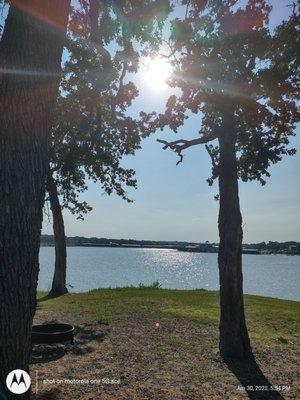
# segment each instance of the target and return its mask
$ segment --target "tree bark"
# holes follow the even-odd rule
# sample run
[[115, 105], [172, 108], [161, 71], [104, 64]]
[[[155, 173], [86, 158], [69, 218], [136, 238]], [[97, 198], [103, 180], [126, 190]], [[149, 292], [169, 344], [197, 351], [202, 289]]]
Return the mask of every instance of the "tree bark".
[[219, 324], [220, 336], [219, 349], [222, 357], [242, 358], [247, 358], [252, 357], [252, 353], [244, 315], [243, 290], [242, 261], [242, 219], [239, 202], [237, 165], [235, 145], [236, 141], [233, 113], [224, 111], [222, 133], [219, 137], [220, 158], [219, 169], [219, 200], [220, 204], [218, 225], [220, 241], [218, 259], [220, 283], [220, 326]]
[[[36, 305], [36, 290], [39, 266], [38, 259], [46, 178], [49, 164], [48, 155], [48, 147], [60, 76], [62, 54], [69, 10], [70, 0], [12, 0], [0, 45], [0, 223], [0, 388], [9, 399], [17, 397], [6, 389], [6, 375], [14, 369], [28, 370], [31, 342], [31, 328]], [[29, 391], [17, 398], [28, 399], [30, 395]]]
[[51, 290], [49, 294], [55, 296], [62, 295], [68, 292], [66, 285], [66, 266], [67, 258], [66, 245], [66, 241], [64, 223], [63, 217], [56, 184], [51, 172], [49, 172], [47, 182], [47, 190], [49, 194], [50, 205], [52, 213], [53, 221], [53, 227], [55, 246], [55, 267], [53, 281]]

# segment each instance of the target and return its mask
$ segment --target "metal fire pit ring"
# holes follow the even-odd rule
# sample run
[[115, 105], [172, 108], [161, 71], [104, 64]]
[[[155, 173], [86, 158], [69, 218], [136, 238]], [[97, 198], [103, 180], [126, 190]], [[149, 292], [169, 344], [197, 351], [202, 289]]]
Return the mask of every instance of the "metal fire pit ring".
[[69, 324], [57, 323], [53, 323], [51, 324], [36, 325], [32, 327], [32, 336], [31, 336], [33, 344], [47, 344], [64, 343], [69, 342], [74, 344], [74, 326]]

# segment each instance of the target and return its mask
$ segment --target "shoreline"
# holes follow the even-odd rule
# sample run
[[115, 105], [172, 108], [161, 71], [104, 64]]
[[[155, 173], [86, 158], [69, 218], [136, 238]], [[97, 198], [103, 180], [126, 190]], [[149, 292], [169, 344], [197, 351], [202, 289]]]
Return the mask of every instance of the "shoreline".
[[[110, 248], [133, 249], [150, 249], [173, 250], [177, 250], [183, 252], [193, 253], [208, 254], [217, 254], [217, 251], [194, 251], [184, 250], [181, 248], [172, 246], [138, 245], [113, 245], [99, 244], [83, 245], [75, 244], [77, 245], [67, 244], [66, 248], [72, 248], [76, 247], [85, 248]], [[245, 248], [241, 254], [254, 255], [275, 255], [296, 256], [300, 256], [298, 253], [278, 252], [263, 251], [257, 252], [258, 251], [253, 252], [246, 249]], [[55, 247], [54, 244], [41, 244], [40, 247]]]
[[[154, 289], [163, 292], [193, 293], [198, 292], [200, 293], [203, 292], [213, 293], [219, 295], [219, 290], [211, 290], [202, 288], [188, 289], [174, 289], [164, 288], [160, 286], [156, 286], [155, 284], [149, 285], [144, 285], [142, 284], [138, 286], [131, 285], [127, 286], [105, 287], [100, 287], [92, 289], [85, 291], [75, 291], [69, 290], [67, 295], [83, 295], [93, 293], [91, 292], [112, 291], [130, 290], [132, 289], [137, 290]], [[258, 295], [249, 293], [243, 293], [244, 298], [250, 297], [251, 298], [263, 299], [276, 300], [285, 302], [289, 302], [300, 303], [300, 297], [299, 300], [291, 299], [286, 299], [277, 297], [267, 296]], [[48, 291], [44, 290], [37, 290], [37, 296], [38, 298], [42, 296], [47, 296]]]

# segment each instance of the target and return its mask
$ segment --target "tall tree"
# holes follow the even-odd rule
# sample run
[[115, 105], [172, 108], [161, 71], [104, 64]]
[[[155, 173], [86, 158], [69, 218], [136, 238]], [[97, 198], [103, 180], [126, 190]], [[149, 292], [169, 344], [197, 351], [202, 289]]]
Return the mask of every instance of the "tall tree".
[[169, 81], [170, 86], [181, 89], [181, 95], [169, 97], [165, 112], [154, 119], [152, 128], [169, 126], [175, 133], [191, 113], [202, 115], [202, 126], [197, 137], [191, 140], [159, 141], [178, 154], [181, 163], [184, 149], [201, 144], [205, 145], [212, 162], [212, 176], [207, 180], [210, 185], [217, 178], [219, 182], [219, 218], [218, 222], [220, 242], [218, 259], [220, 282], [220, 352], [223, 357], [252, 358], [252, 353], [244, 315], [242, 265], [242, 221], [238, 191], [238, 180], [257, 180], [264, 186], [270, 165], [281, 160], [283, 155], [294, 155], [295, 149], [288, 149], [289, 136], [294, 135], [295, 123], [300, 120], [295, 101], [299, 96], [299, 45], [299, 14], [295, 6], [291, 19], [272, 33], [268, 27], [271, 8], [266, 0], [249, 0], [246, 4], [236, 1], [198, 0], [183, 0], [181, 4], [186, 6], [185, 17], [173, 19], [169, 45], [173, 51], [169, 55], [174, 67], [174, 74]]
[[[128, 115], [127, 111], [138, 92], [134, 84], [127, 79], [127, 74], [137, 72], [139, 53], [133, 47], [133, 40], [140, 44], [140, 49], [146, 50], [155, 47], [161, 34], [162, 24], [168, 13], [168, 2], [147, 1], [143, 3], [142, 13], [133, 12], [135, 3], [131, 0], [127, 4], [119, 5], [115, 2], [93, 0], [89, 1], [81, 0], [78, 7], [73, 9], [70, 18], [68, 44], [69, 58], [65, 65], [60, 96], [57, 107], [57, 119], [52, 136], [51, 164], [47, 182], [47, 188], [52, 212], [55, 243], [55, 271], [50, 295], [60, 295], [66, 293], [66, 267], [67, 253], [62, 208], [66, 208], [80, 218], [91, 209], [86, 202], [80, 200], [79, 195], [87, 189], [86, 179], [101, 183], [102, 190], [109, 195], [114, 192], [125, 200], [130, 201], [126, 194], [124, 186], [136, 187], [133, 170], [122, 168], [120, 161], [124, 155], [134, 154], [140, 143], [140, 123]], [[140, 18], [143, 14], [144, 18], [142, 24]], [[61, 194], [62, 204], [58, 201]]]
[[[60, 76], [61, 60], [69, 9], [69, 0], [48, 0], [43, 1], [29, 0], [17, 1], [11, 1], [9, 11], [0, 45], [0, 138], [0, 309], [0, 370], [1, 388], [10, 399], [12, 394], [5, 390], [6, 375], [12, 370], [20, 368], [28, 371], [32, 321], [35, 309], [39, 246], [45, 188], [45, 181], [49, 165], [48, 148]], [[28, 392], [22, 398], [29, 398]]]

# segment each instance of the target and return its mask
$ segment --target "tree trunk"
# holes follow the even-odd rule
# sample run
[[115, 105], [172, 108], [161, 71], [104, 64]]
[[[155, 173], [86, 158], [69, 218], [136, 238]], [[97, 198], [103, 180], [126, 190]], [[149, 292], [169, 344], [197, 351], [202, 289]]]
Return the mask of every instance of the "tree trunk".
[[220, 320], [220, 340], [219, 344], [221, 357], [244, 358], [248, 358], [252, 356], [251, 348], [246, 325], [244, 312], [243, 293], [242, 260], [242, 218], [240, 210], [238, 191], [238, 182], [236, 152], [235, 147], [236, 137], [233, 119], [233, 113], [227, 112], [223, 114], [223, 127], [222, 132], [219, 138], [220, 158], [219, 171], [219, 197], [220, 204], [218, 225], [220, 241], [218, 259], [220, 283], [220, 307], [221, 311]]
[[59, 200], [57, 188], [56, 183], [53, 177], [51, 172], [49, 172], [47, 182], [47, 190], [49, 194], [50, 203], [53, 219], [53, 227], [55, 246], [55, 268], [51, 291], [49, 294], [55, 296], [62, 295], [68, 292], [66, 285], [66, 264], [67, 258], [66, 245], [66, 241], [64, 223], [61, 206]]
[[[36, 305], [36, 290], [39, 266], [38, 259], [46, 178], [49, 164], [48, 155], [48, 146], [60, 78], [61, 60], [70, 2], [69, 0], [12, 0], [0, 45], [0, 223], [0, 388], [9, 399], [17, 397], [6, 389], [6, 375], [14, 369], [28, 370], [31, 342], [31, 328]], [[28, 399], [30, 395], [27, 391], [20, 399]]]

